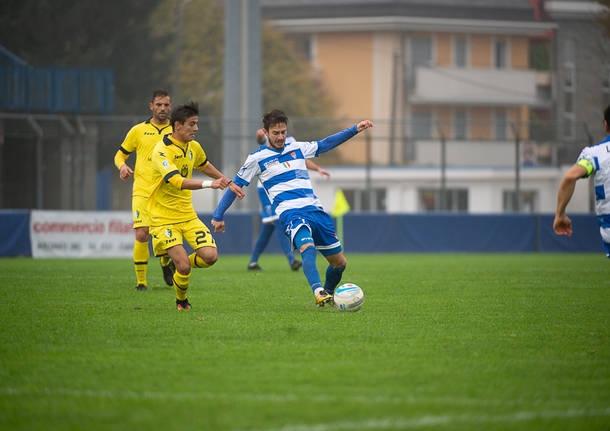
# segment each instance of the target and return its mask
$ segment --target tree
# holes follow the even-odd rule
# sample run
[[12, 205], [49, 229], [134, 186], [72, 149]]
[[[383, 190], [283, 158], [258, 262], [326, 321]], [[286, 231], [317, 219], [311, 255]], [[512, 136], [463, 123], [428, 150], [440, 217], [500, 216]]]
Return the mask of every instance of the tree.
[[[183, 94], [199, 102], [202, 115], [220, 116], [222, 112], [224, 11], [222, 2], [214, 0], [193, 0], [185, 5], [183, 10], [182, 47], [180, 67], [180, 81], [181, 95], [174, 95], [179, 101]], [[278, 107], [284, 108], [289, 116], [300, 117], [325, 116], [330, 114], [332, 104], [313, 75], [310, 65], [298, 58], [291, 46], [283, 37], [268, 26], [262, 25], [263, 111]], [[174, 17], [178, 0], [163, 0], [151, 14], [151, 25], [153, 38], [174, 41], [174, 27], [162, 24], [170, 17]], [[160, 47], [156, 54], [156, 60], [173, 59], [174, 44], [170, 42]], [[172, 78], [173, 66], [167, 61], [165, 69], [170, 80]]]

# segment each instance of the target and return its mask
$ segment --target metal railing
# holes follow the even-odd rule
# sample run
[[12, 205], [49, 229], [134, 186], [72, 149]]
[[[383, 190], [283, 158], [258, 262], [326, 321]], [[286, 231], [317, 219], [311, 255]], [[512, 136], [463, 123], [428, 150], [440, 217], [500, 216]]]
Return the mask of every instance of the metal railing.
[[[0, 112], [0, 208], [83, 209], [130, 209], [131, 183], [119, 181], [113, 162], [114, 155], [131, 126], [146, 119], [146, 116], [101, 116], [46, 114], [24, 114]], [[534, 123], [512, 124], [503, 140], [478, 138], [456, 139], [447, 128], [440, 125], [427, 136], [413, 136], [407, 133], [414, 126], [406, 122], [392, 125], [389, 121], [377, 120], [373, 129], [355, 137], [349, 143], [322, 155], [317, 162], [324, 166], [359, 166], [365, 168], [362, 175], [367, 188], [373, 190], [375, 185], [371, 179], [371, 169], [384, 168], [433, 168], [441, 171], [441, 190], [448, 188], [446, 170], [455, 167], [474, 170], [484, 167], [514, 171], [516, 196], [518, 200], [521, 174], [524, 169], [556, 166], [573, 163], [583, 147], [591, 144], [591, 136], [586, 135], [584, 124], [581, 134], [569, 140], [557, 138], [558, 125], [551, 123]], [[290, 120], [289, 132], [301, 140], [315, 140], [354, 124], [356, 120], [296, 118]], [[202, 116], [199, 121], [200, 130], [196, 139], [202, 144], [209, 159], [219, 168], [223, 166], [222, 153], [222, 118]], [[249, 144], [240, 149], [240, 159], [236, 164], [241, 166], [248, 153], [258, 148], [252, 136], [238, 136], [244, 128], [234, 127], [237, 136]], [[387, 133], [392, 128], [396, 133]], [[235, 172], [226, 172], [231, 177]]]

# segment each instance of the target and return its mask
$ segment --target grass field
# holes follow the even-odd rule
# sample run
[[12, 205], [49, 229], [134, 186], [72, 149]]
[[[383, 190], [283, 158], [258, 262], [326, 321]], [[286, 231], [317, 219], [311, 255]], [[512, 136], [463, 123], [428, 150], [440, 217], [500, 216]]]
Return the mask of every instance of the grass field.
[[263, 273], [246, 273], [246, 256], [222, 256], [215, 268], [193, 272], [189, 297], [194, 309], [180, 312], [175, 309], [173, 290], [163, 285], [158, 263], [151, 261], [148, 292], [136, 292], [130, 260], [58, 260], [0, 259], [0, 430], [60, 430], [64, 429], [325, 431], [330, 430], [606, 430], [610, 429], [610, 263], [600, 253], [594, 255], [508, 254], [348, 255], [348, 267], [342, 280], [360, 284], [367, 298], [361, 312], [344, 314], [329, 307], [316, 309], [302, 273], [292, 273], [281, 256], [262, 256]]

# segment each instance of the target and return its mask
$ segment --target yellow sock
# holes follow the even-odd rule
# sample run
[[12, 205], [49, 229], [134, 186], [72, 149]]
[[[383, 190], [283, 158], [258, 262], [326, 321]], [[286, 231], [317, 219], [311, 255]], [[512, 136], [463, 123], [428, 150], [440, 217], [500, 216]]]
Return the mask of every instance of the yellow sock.
[[190, 276], [190, 271], [188, 275], [183, 275], [176, 271], [173, 277], [173, 282], [174, 288], [176, 292], [176, 298], [181, 301], [187, 298], [186, 294], [188, 287]]
[[134, 264], [136, 275], [137, 280], [137, 284], [147, 285], [146, 279], [149, 256], [148, 242], [140, 242], [136, 240], [134, 246]]
[[193, 253], [189, 255], [189, 259], [191, 268], [207, 268], [211, 266], [205, 262], [202, 258], [198, 256], [196, 252], [193, 252]]
[[166, 266], [169, 265], [170, 261], [170, 257], [166, 254], [167, 255], [162, 255], [160, 258], [160, 263], [162, 266]]

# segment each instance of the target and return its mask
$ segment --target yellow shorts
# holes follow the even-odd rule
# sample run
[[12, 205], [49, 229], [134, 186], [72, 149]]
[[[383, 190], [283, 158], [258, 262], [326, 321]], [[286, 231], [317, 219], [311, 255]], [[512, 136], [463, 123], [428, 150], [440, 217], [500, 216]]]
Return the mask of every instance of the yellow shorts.
[[150, 226], [151, 222], [150, 216], [147, 210], [148, 198], [141, 196], [132, 196], [132, 208], [133, 224], [133, 228], [148, 227]]
[[160, 256], [166, 254], [166, 250], [177, 245], [183, 245], [184, 240], [195, 250], [205, 246], [217, 248], [214, 239], [210, 231], [205, 224], [196, 218], [186, 222], [151, 227], [150, 232], [152, 239], [153, 248], [155, 256]]

